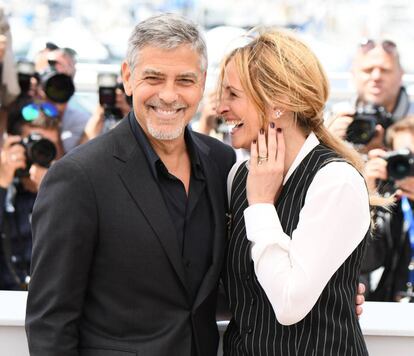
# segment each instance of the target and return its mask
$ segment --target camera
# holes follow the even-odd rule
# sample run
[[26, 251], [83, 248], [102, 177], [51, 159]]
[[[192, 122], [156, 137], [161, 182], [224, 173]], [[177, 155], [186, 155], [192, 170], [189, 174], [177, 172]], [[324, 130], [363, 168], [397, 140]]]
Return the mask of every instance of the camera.
[[414, 156], [412, 152], [408, 149], [399, 149], [401, 150], [393, 151], [389, 152], [384, 158], [387, 162], [387, 168], [388, 180], [399, 180], [405, 178], [409, 176], [414, 176]]
[[21, 60], [17, 62], [16, 67], [17, 72], [18, 76], [18, 80], [19, 86], [23, 95], [27, 95], [29, 92], [31, 88], [31, 82], [32, 78], [36, 78], [37, 82], [39, 80], [38, 75], [36, 72], [34, 62], [29, 61], [25, 60]]
[[41, 134], [33, 133], [23, 139], [17, 144], [21, 144], [25, 148], [26, 158], [26, 169], [18, 169], [16, 172], [16, 176], [21, 177], [29, 175], [29, 170], [32, 164], [37, 164], [45, 168], [49, 168], [51, 162], [55, 159], [57, 152], [56, 147], [53, 142], [45, 138]]
[[349, 126], [346, 133], [346, 140], [352, 143], [365, 145], [374, 138], [375, 134], [375, 129], [376, 125], [380, 125], [386, 130], [392, 123], [392, 114], [386, 111], [384, 107], [372, 104], [368, 104], [357, 109], [352, 122]]
[[97, 78], [98, 84], [99, 103], [104, 109], [104, 115], [105, 119], [112, 119], [118, 120], [122, 119], [123, 115], [120, 109], [116, 107], [116, 89], [120, 89], [123, 90], [123, 85], [118, 83], [117, 78], [117, 74], [113, 73], [99, 73]]
[[49, 66], [44, 72], [40, 74], [40, 81], [42, 88], [46, 95], [52, 102], [59, 103], [67, 103], [74, 93], [75, 89], [74, 83], [72, 78], [66, 74], [57, 72], [55, 67], [57, 62], [54, 60], [48, 60]]

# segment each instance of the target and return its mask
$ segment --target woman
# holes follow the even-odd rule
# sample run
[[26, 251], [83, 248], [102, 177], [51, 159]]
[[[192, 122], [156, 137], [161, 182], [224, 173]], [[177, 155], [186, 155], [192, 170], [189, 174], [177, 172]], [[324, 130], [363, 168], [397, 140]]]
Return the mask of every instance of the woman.
[[370, 226], [369, 198], [365, 183], [360, 173], [362, 165], [358, 154], [333, 137], [324, 127], [322, 114], [328, 95], [328, 82], [320, 63], [307, 46], [290, 33], [276, 30], [263, 33], [246, 46], [235, 50], [225, 59], [221, 72], [221, 101], [218, 111], [230, 123], [236, 125], [232, 131], [232, 143], [235, 148], [250, 148], [251, 157], [248, 163], [234, 166], [229, 179], [232, 222], [224, 280], [233, 316], [224, 338], [224, 355], [301, 355], [368, 355], [356, 314], [354, 302], [361, 260]]

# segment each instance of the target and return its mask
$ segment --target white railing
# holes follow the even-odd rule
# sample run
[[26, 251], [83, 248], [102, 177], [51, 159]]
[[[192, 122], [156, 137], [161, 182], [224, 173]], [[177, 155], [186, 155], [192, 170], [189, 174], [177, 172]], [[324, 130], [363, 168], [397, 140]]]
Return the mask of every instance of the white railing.
[[[360, 320], [361, 327], [366, 341], [370, 356], [410, 355], [414, 355], [414, 304], [365, 302], [364, 307], [364, 312]], [[25, 292], [0, 291], [0, 355], [11, 356], [29, 356], [24, 328], [24, 323], [27, 293]], [[227, 322], [218, 322], [219, 329], [221, 334], [224, 332]]]

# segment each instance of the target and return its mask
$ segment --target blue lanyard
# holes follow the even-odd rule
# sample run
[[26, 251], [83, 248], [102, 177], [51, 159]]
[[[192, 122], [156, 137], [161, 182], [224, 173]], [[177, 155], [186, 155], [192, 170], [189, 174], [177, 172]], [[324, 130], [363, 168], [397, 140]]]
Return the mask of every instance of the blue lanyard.
[[[413, 267], [414, 259], [414, 221], [413, 212], [410, 204], [407, 197], [403, 196], [401, 199], [401, 206], [403, 214], [404, 220], [404, 231], [408, 232], [411, 249], [411, 260], [410, 267]], [[414, 286], [414, 270], [413, 268], [409, 268], [409, 280]]]

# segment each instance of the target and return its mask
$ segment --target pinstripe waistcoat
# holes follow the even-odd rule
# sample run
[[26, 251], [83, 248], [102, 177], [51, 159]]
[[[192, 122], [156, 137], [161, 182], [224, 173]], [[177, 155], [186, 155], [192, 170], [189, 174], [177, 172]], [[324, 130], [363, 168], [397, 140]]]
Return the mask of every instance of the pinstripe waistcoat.
[[[243, 216], [243, 212], [248, 206], [245, 189], [248, 170], [242, 163], [235, 176], [232, 187], [231, 203], [232, 223], [223, 278], [233, 317], [224, 336], [224, 355], [229, 356], [289, 356], [368, 355], [361, 330], [355, 312], [355, 298], [361, 259], [363, 255], [367, 236], [332, 276], [315, 305], [305, 318], [293, 325], [283, 326], [278, 321], [264, 291], [256, 278], [250, 254], [250, 243], [247, 238]], [[335, 153], [322, 145], [318, 145], [306, 156], [287, 181], [276, 204], [276, 209], [284, 232], [291, 237], [298, 223], [300, 210], [303, 206], [308, 188], [318, 170], [333, 160], [340, 160]]]

